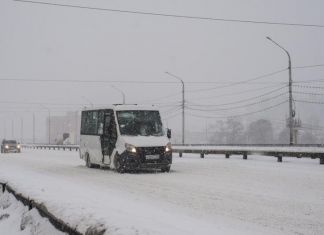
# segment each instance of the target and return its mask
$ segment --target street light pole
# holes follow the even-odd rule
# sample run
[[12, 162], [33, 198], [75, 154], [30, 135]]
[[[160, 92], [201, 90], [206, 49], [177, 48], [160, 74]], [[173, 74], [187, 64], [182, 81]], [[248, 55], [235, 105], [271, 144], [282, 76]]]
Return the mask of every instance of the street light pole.
[[125, 94], [122, 90], [117, 87], [116, 87], [113, 85], [111, 85], [111, 87], [118, 91], [122, 94], [123, 102], [124, 105], [125, 103]]
[[288, 61], [289, 79], [289, 129], [290, 145], [292, 145], [294, 144], [293, 133], [293, 122], [295, 114], [295, 110], [294, 112], [293, 107], [292, 88], [292, 70], [291, 61], [291, 57], [288, 51], [276, 42], [269, 37], [266, 37], [267, 39], [280, 48], [285, 51], [288, 57]]
[[175, 75], [168, 72], [165, 72], [165, 73], [174, 78], [178, 80], [182, 83], [182, 143], [184, 146], [185, 142], [185, 86], [183, 80], [179, 77]]

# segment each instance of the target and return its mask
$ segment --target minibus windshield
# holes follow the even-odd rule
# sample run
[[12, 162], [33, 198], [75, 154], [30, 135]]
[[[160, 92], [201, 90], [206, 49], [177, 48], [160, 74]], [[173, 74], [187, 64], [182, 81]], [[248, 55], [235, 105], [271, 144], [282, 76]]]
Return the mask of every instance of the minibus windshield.
[[140, 136], [163, 136], [164, 134], [161, 120], [160, 116], [159, 111], [152, 111], [127, 110], [123, 111], [117, 111], [117, 117], [120, 131], [121, 135]]

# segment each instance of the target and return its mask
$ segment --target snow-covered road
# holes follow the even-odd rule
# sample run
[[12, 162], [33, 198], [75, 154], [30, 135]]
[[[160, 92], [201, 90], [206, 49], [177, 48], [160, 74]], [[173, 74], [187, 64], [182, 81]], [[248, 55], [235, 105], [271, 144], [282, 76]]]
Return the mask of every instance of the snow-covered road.
[[111, 170], [95, 169], [87, 169], [78, 156], [78, 152], [39, 150], [24, 150], [23, 154], [0, 154], [0, 181], [6, 181], [18, 191], [35, 199], [39, 202], [44, 202], [51, 212], [82, 232], [92, 225], [104, 225], [107, 229], [106, 234], [262, 234], [324, 234], [324, 166], [311, 159], [284, 159], [284, 163], [277, 163], [274, 158], [255, 156], [251, 156], [248, 161], [243, 161], [240, 156], [233, 156], [229, 159], [209, 155], [204, 159], [200, 159], [198, 155], [184, 154], [184, 158], [178, 158], [175, 153], [171, 173], [155, 173], [119, 174]]

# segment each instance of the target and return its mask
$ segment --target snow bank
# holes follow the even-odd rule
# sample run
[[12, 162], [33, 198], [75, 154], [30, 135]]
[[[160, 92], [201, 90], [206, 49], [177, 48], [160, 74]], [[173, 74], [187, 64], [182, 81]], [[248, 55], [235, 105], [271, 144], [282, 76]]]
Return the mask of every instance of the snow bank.
[[6, 192], [3, 194], [1, 190], [0, 195], [0, 234], [7, 235], [43, 235], [47, 234], [54, 235], [65, 235], [57, 230], [52, 226], [48, 220], [40, 216], [38, 212], [34, 209], [30, 210], [20, 202], [16, 200], [14, 196]]

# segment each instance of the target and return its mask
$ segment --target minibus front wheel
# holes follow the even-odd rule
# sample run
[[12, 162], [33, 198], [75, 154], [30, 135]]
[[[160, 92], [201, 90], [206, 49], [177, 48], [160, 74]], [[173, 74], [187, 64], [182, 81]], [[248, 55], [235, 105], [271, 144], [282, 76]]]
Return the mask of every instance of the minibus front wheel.
[[166, 172], [170, 172], [170, 168], [172, 167], [168, 166], [167, 167], [161, 168], [161, 170], [163, 173]]
[[125, 162], [122, 157], [118, 154], [116, 154], [115, 159], [115, 167], [117, 172], [120, 173], [125, 173]]

